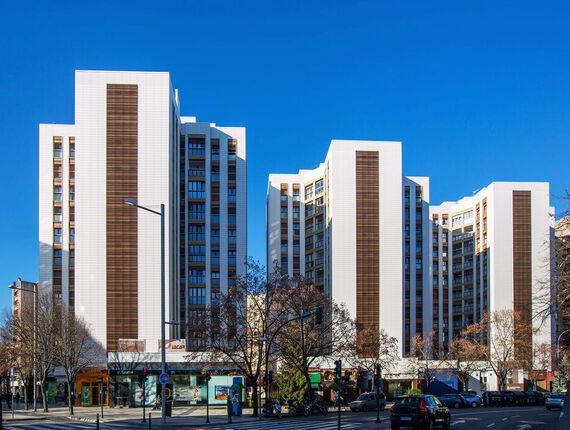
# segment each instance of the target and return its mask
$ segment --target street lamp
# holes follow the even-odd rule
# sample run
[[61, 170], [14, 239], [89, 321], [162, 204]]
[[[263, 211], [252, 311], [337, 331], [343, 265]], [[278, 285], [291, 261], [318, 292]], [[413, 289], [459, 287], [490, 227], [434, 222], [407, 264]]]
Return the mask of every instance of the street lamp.
[[[262, 410], [261, 403], [261, 388], [262, 384], [261, 379], [262, 381], [261, 370], [261, 365], [262, 357], [263, 345], [267, 342], [267, 338], [263, 337], [258, 340], [259, 347], [258, 366], [259, 389], [258, 398], [259, 419], [261, 420], [262, 416], [261, 411]], [[266, 404], [267, 402], [267, 392], [266, 394]], [[267, 375], [267, 371], [266, 369], [266, 373]]]
[[[138, 205], [134, 199], [128, 198], [124, 200], [125, 204], [141, 209], [160, 216], [161, 220], [161, 346], [161, 366], [162, 374], [166, 374], [165, 338], [165, 224], [164, 220], [165, 216], [165, 204], [160, 204], [160, 212], [157, 211], [144, 206]], [[166, 423], [166, 384], [161, 382], [162, 417], [162, 424]]]
[[36, 401], [37, 397], [37, 392], [36, 357], [36, 341], [37, 337], [36, 333], [37, 327], [37, 313], [36, 309], [37, 293], [37, 284], [34, 284], [34, 289], [32, 290], [26, 289], [21, 287], [17, 287], [16, 281], [13, 284], [9, 286], [10, 289], [15, 290], [19, 290], [34, 293], [33, 318], [33, 382], [33, 402], [34, 412], [38, 411], [37, 410], [37, 405]]

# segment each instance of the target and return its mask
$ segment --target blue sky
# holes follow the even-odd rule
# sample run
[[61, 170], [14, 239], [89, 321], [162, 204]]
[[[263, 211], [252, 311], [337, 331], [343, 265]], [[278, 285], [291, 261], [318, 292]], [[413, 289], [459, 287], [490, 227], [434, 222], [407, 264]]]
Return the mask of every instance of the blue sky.
[[[265, 259], [265, 193], [268, 174], [315, 167], [323, 160], [331, 139], [402, 140], [404, 174], [430, 176], [432, 203], [459, 198], [496, 180], [549, 181], [553, 194], [561, 194], [570, 183], [568, 164], [570, 128], [570, 7], [568, 2], [502, 2], [310, 1], [185, 1], [13, 2], [0, 3], [0, 35], [3, 42], [0, 65], [0, 126], [3, 136], [0, 176], [5, 189], [1, 227], [4, 246], [0, 251], [0, 309], [10, 304], [10, 294], [6, 286], [19, 276], [26, 280], [37, 280], [38, 269], [38, 123], [43, 122], [73, 123], [75, 69], [107, 69], [169, 71], [180, 93], [182, 114], [222, 125], [247, 127], [249, 255]], [[553, 197], [552, 202], [561, 211], [565, 206]]]

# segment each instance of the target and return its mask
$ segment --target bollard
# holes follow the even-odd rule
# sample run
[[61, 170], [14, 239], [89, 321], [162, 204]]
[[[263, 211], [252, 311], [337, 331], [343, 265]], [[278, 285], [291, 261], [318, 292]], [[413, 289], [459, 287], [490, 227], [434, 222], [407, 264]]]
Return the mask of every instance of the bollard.
[[96, 417], [96, 429], [99, 430], [100, 426], [99, 425], [99, 414], [97, 414]]
[[148, 426], [149, 430], [153, 429], [152, 428], [152, 419], [151, 414], [149, 411], [148, 418]]

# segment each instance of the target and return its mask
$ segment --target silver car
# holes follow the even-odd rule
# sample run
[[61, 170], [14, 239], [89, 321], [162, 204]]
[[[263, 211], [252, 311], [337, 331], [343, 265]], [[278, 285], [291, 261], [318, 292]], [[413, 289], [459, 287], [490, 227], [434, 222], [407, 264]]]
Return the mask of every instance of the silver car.
[[549, 410], [553, 408], [558, 408], [562, 409], [564, 405], [564, 400], [566, 396], [566, 393], [554, 393], [549, 395], [546, 399], [545, 404], [547, 410]]
[[[362, 393], [356, 400], [351, 402], [349, 406], [352, 411], [360, 411], [364, 412], [376, 409], [376, 393]], [[386, 405], [386, 401], [384, 393], [380, 393], [378, 396], [379, 409], [382, 411], [384, 410]]]

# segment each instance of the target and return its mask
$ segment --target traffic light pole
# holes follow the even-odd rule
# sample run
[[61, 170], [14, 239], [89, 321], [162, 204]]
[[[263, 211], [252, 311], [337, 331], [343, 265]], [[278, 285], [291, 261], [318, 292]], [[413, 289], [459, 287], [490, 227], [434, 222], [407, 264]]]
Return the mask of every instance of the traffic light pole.
[[377, 414], [376, 423], [380, 423], [380, 405], [379, 396], [380, 392], [381, 370], [381, 365], [377, 363], [376, 368], [376, 375], [375, 379], [376, 385], [375, 389], [376, 393], [376, 408]]
[[342, 362], [340, 359], [335, 361], [335, 373], [337, 385], [337, 399], [338, 405], [337, 403], [338, 411], [338, 430], [341, 430], [341, 403], [342, 381]]
[[341, 430], [341, 401], [342, 383], [342, 379], [340, 374], [339, 376], [338, 381], [338, 430]]
[[209, 379], [207, 379], [206, 390], [207, 397], [206, 402], [207, 410], [206, 423], [210, 423], [209, 414]]
[[142, 395], [143, 403], [143, 416], [142, 423], [146, 423], [146, 408], [145, 410], [146, 402], [146, 375], [143, 375], [143, 397]]

